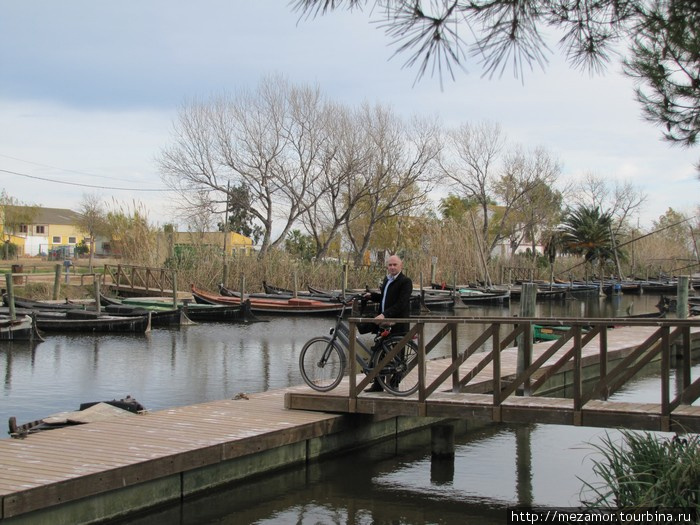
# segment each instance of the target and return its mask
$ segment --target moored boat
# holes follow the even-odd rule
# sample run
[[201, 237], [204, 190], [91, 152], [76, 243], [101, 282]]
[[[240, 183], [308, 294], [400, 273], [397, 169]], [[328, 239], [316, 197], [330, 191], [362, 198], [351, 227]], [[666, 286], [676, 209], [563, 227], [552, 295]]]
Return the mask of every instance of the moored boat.
[[[499, 304], [508, 303], [510, 300], [510, 290], [481, 290], [474, 288], [460, 288], [457, 292], [459, 298], [464, 306], [480, 304]], [[459, 305], [455, 305], [455, 307], [459, 307]]]
[[[572, 327], [558, 323], [553, 323], [549, 324], [543, 323], [532, 325], [533, 342], [553, 341], [558, 339], [564, 335], [569, 333]], [[619, 318], [622, 319], [644, 319], [651, 318], [653, 319], [665, 317], [666, 313], [665, 311], [654, 312], [628, 315]], [[589, 329], [584, 327], [582, 333], [587, 333]], [[610, 328], [615, 328], [614, 322], [607, 327]]]
[[93, 311], [77, 310], [73, 311], [69, 310], [64, 312], [56, 311], [35, 311], [36, 327], [43, 332], [103, 333], [144, 333], [151, 330], [151, 317], [150, 312], [143, 315], [129, 316], [123, 316], [104, 314], [99, 314]]
[[8, 315], [0, 315], [0, 340], [5, 341], [43, 341], [37, 329], [35, 321], [31, 315], [20, 315], [13, 319]]
[[[42, 301], [30, 299], [22, 297], [14, 296], [14, 307], [32, 310], [52, 310], [63, 311], [81, 309], [86, 309], [86, 305], [73, 303], [66, 301]], [[9, 306], [9, 297], [7, 293], [3, 293], [3, 303], [7, 306]]]
[[[182, 310], [188, 319], [197, 322], [224, 322], [247, 323], [262, 321], [251, 312], [249, 301], [244, 301], [243, 304], [228, 305], [218, 304], [201, 304], [194, 302], [185, 301], [177, 303], [177, 307]], [[172, 306], [172, 301], [168, 299], [159, 299], [151, 297], [143, 297], [141, 298], [125, 298], [120, 300], [119, 304], [130, 306], [140, 306], [146, 308], [160, 308]], [[108, 300], [113, 302], [116, 300], [110, 297]]]
[[[343, 303], [339, 301], [320, 301], [303, 298], [281, 298], [277, 299], [268, 297], [246, 297], [250, 302], [250, 308], [254, 314], [275, 315], [283, 314], [306, 315], [336, 315], [343, 309]], [[238, 305], [242, 302], [239, 294], [228, 296], [208, 292], [191, 284], [191, 292], [197, 303], [204, 304]]]

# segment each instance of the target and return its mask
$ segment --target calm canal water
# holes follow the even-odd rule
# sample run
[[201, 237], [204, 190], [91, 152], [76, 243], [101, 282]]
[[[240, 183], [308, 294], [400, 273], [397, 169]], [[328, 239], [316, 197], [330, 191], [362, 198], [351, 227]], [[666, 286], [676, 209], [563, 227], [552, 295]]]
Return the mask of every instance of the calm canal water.
[[[583, 480], [593, 481], [591, 470], [594, 445], [606, 430], [545, 425], [515, 426], [498, 425], [458, 434], [455, 461], [431, 462], [428, 433], [416, 434], [313, 465], [290, 469], [244, 486], [236, 486], [128, 521], [132, 523], [216, 524], [424, 524], [505, 523], [507, 507], [519, 505], [578, 506]], [[33, 348], [15, 344], [0, 346], [0, 371], [3, 379], [0, 418], [4, 423], [13, 415], [20, 424], [57, 412], [76, 409], [81, 402], [120, 398], [130, 393], [151, 411], [231, 397], [241, 392], [254, 393], [302, 383], [296, 362], [303, 343], [312, 336], [327, 333], [333, 319], [288, 317], [250, 325], [200, 324], [176, 330], [156, 329], [144, 336], [50, 336]], [[650, 295], [605, 298], [589, 295], [538, 304], [538, 316], [613, 317], [654, 311], [658, 296]], [[515, 302], [509, 307], [484, 307], [455, 310], [455, 315], [473, 316], [518, 314], [519, 303]], [[635, 387], [619, 395], [641, 400], [648, 395], [655, 401], [658, 389], [655, 379], [640, 379]], [[693, 378], [700, 373], [696, 365]]]

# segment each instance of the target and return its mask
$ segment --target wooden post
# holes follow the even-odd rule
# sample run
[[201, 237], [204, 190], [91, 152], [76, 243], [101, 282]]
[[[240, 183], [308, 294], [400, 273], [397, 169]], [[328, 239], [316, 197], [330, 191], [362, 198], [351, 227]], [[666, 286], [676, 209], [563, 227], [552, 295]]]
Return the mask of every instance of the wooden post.
[[455, 454], [455, 429], [453, 425], [448, 423], [449, 424], [439, 424], [431, 427], [431, 454], [433, 458], [453, 458]]
[[[521, 318], [531, 318], [536, 316], [536, 303], [537, 287], [536, 283], [530, 282], [526, 283], [522, 283], [522, 287], [520, 301], [520, 312], [519, 314]], [[517, 374], [521, 374], [526, 368], [530, 366], [532, 357], [532, 339], [528, 340], [523, 336], [519, 336], [518, 343]], [[523, 390], [518, 389], [518, 395], [529, 395], [529, 381], [527, 381], [524, 386]]]
[[97, 314], [100, 315], [101, 313], [100, 289], [100, 281], [96, 278], [96, 274], [93, 274], [93, 284], [94, 290], [95, 306]]
[[5, 273], [6, 280], [6, 284], [7, 294], [8, 300], [9, 314], [11, 320], [16, 320], [16, 315], [14, 297], [14, 292], [12, 274], [10, 273]]
[[222, 282], [224, 286], [228, 286], [228, 278], [229, 268], [227, 263], [226, 262], [223, 264], [222, 277]]
[[298, 297], [298, 274], [296, 268], [293, 273], [293, 297], [296, 298]]
[[431, 285], [436, 282], [436, 272], [437, 258], [438, 257], [434, 256], [431, 259], [431, 271], [430, 275], [431, 279]]
[[55, 268], [55, 274], [53, 294], [53, 300], [58, 300], [60, 292], [60, 283], [61, 269], [61, 265], [56, 263]]
[[689, 285], [689, 276], [685, 275], [686, 276], [679, 276], [677, 286], [677, 296], [676, 315], [678, 319], [687, 319], [688, 315]]
[[177, 276], [177, 272], [173, 270], [172, 277], [172, 288], [173, 306], [177, 308], [178, 300], [178, 293]]
[[240, 296], [241, 302], [242, 304], [245, 298], [245, 274], [241, 272], [240, 277]]
[[419, 286], [420, 300], [420, 304], [421, 312], [425, 307], [425, 293], [423, 283], [423, 274], [422, 270], [419, 274]]
[[342, 290], [342, 295], [343, 299], [345, 299], [347, 287], [348, 273], [348, 264], [344, 263], [342, 267], [342, 281], [341, 286]]

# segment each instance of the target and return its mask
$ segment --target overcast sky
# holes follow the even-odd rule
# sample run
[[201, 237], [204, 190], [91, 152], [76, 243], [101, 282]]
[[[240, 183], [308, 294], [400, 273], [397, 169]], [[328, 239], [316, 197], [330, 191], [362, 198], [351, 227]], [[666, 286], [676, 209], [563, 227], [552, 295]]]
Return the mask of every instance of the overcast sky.
[[442, 89], [437, 78], [425, 78], [414, 86], [416, 70], [401, 68], [406, 57], [392, 57], [394, 51], [382, 30], [370, 22], [371, 14], [338, 12], [311, 20], [300, 20], [284, 0], [152, 0], [113, 2], [98, 0], [2, 0], [0, 12], [0, 188], [26, 204], [77, 209], [85, 193], [99, 193], [105, 200], [129, 207], [144, 205], [154, 223], [174, 222], [185, 228], [168, 204], [168, 193], [154, 190], [163, 189], [155, 160], [167, 145], [179, 107], [188, 100], [255, 86], [265, 74], [282, 74], [294, 83], [318, 85], [328, 98], [354, 106], [366, 101], [390, 105], [402, 115], [437, 115], [446, 126], [489, 121], [500, 124], [510, 143], [529, 148], [544, 147], [563, 164], [563, 176], [571, 180], [586, 173], [633, 183], [650, 197], [639, 218], [643, 227], [670, 208], [692, 214], [700, 201], [700, 184], [691, 165], [700, 157], [700, 151], [672, 147], [661, 140], [660, 130], [642, 120], [641, 111], [634, 98], [632, 81], [622, 76], [617, 62], [601, 77], [570, 70], [556, 54], [545, 72], [533, 71], [522, 82], [506, 73], [502, 78], [484, 79], [477, 63], [467, 63], [454, 82], [447, 80]]

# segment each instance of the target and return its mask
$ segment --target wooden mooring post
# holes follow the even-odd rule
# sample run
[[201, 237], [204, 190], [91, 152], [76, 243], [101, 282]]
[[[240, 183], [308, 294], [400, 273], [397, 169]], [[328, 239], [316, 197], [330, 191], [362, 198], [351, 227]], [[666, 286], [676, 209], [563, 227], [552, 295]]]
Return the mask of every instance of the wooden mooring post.
[[244, 301], [245, 297], [245, 274], [241, 272], [240, 277], [240, 293], [241, 303]]
[[688, 319], [689, 284], [689, 276], [679, 276], [677, 284], [677, 293], [676, 316], [680, 319]]
[[431, 456], [434, 458], [453, 458], [455, 454], [455, 428], [453, 424], [445, 423], [447, 424], [438, 424], [431, 427]]
[[[536, 317], [536, 307], [537, 285], [531, 282], [522, 284], [520, 303], [520, 318], [531, 318]], [[530, 325], [530, 329], [526, 329], [524, 333], [518, 337], [517, 373], [521, 374], [524, 370], [530, 366], [532, 359], [532, 331]], [[522, 389], [518, 389], [518, 395], [530, 395], [530, 385], [528, 379]]]
[[58, 300], [60, 292], [60, 284], [61, 268], [61, 264], [55, 264], [55, 273], [53, 293], [53, 300]]
[[348, 281], [348, 264], [344, 263], [342, 267], [342, 281], [341, 286], [342, 290], [342, 297], [344, 298], [346, 297], [346, 293]]
[[178, 293], [177, 276], [177, 272], [173, 270], [172, 279], [172, 288], [173, 306], [177, 308], [178, 300]]
[[93, 280], [94, 294], [95, 306], [97, 314], [100, 315], [101, 313], [100, 289], [100, 284], [99, 280], [95, 274], [93, 274]]
[[9, 315], [11, 320], [16, 320], [16, 315], [14, 297], [14, 292], [12, 274], [10, 273], [5, 274], [6, 282], [7, 295], [8, 299]]

